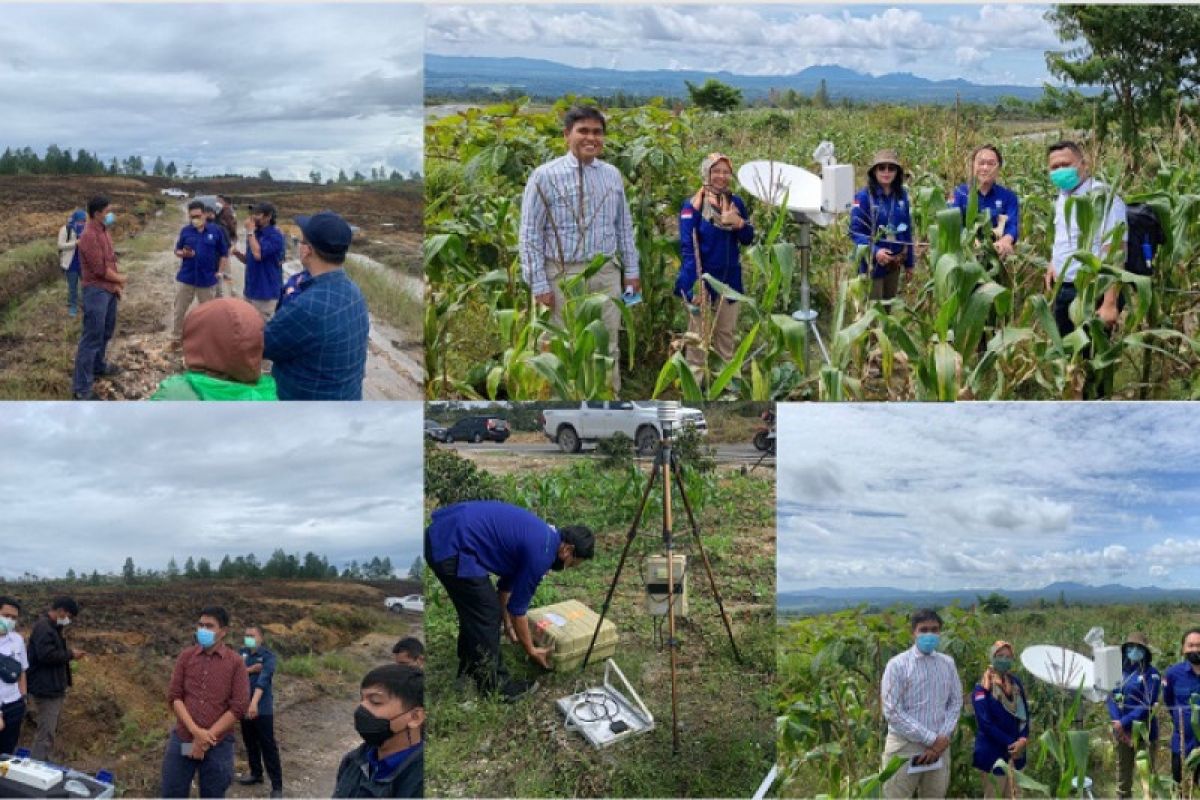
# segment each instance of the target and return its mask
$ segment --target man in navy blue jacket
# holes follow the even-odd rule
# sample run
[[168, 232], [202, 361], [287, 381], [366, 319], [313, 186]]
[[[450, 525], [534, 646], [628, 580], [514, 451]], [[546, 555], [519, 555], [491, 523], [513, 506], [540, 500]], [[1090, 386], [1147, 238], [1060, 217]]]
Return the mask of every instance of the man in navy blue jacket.
[[[497, 501], [470, 501], [435, 510], [424, 539], [425, 559], [450, 596], [459, 618], [458, 675], [473, 677], [481, 694], [499, 692], [510, 701], [528, 692], [530, 685], [509, 678], [500, 654], [499, 637], [501, 623], [512, 641], [521, 644], [528, 655], [542, 667], [549, 668], [547, 649], [534, 647], [526, 616], [535, 591], [548, 571], [574, 567], [594, 555], [594, 535], [583, 526], [556, 528], [525, 509]], [[493, 587], [488, 574], [498, 575], [497, 584]]]
[[218, 277], [229, 252], [228, 239], [220, 226], [206, 220], [204, 203], [195, 199], [188, 206], [189, 224], [180, 231], [174, 253], [182, 261], [176, 277], [177, 287], [174, 308], [173, 339], [176, 344], [181, 343], [184, 320], [193, 300], [203, 303], [214, 298]]

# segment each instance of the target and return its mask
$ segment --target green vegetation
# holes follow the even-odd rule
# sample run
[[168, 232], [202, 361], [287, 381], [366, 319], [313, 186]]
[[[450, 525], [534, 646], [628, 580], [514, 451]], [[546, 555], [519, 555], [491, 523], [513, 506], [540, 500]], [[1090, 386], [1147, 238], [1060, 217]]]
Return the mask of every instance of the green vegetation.
[[[621, 639], [615, 659], [656, 718], [656, 730], [598, 752], [581, 737], [564, 731], [553, 700], [602, 682], [602, 664], [593, 663], [586, 673], [540, 673], [516, 647], [503, 645], [505, 661], [515, 676], [537, 677], [541, 686], [533, 696], [511, 707], [454, 687], [456, 616], [439, 582], [427, 580], [425, 628], [429, 659], [429, 745], [427, 794], [445, 796], [748, 796], [766, 774], [774, 758], [774, 480], [729, 472], [700, 474], [687, 470], [689, 491], [744, 662], [735, 663], [704, 573], [697, 568], [689, 582], [689, 617], [679, 622], [681, 748], [672, 755], [668, 654], [659, 648], [651, 618], [646, 615], [639, 571], [643, 555], [658, 551], [661, 501], [655, 491], [615, 595], [609, 618], [617, 625]], [[563, 468], [487, 476], [497, 498], [523, 506], [557, 524], [586, 524], [597, 533], [596, 557], [579, 568], [550, 575], [536, 591], [533, 607], [575, 598], [599, 612], [647, 476], [632, 466], [605, 469], [598, 460], [580, 459]], [[691, 559], [698, 558], [681, 510], [676, 523], [677, 547]], [[454, 454], [426, 451], [430, 460]]]
[[[1068, 399], [1082, 397], [1088, 377], [1095, 377], [1121, 398], [1164, 399], [1200, 396], [1200, 348], [1193, 321], [1200, 312], [1200, 296], [1193, 292], [1200, 253], [1200, 150], [1186, 127], [1147, 129], [1145, 150], [1130, 155], [1098, 142], [1087, 143], [1087, 158], [1126, 201], [1152, 204], [1168, 235], [1150, 280], [1123, 273], [1117, 252], [1104, 259], [1086, 257], [1078, 279], [1077, 333], [1059, 338], [1042, 281], [1051, 248], [1054, 196], [1045, 168], [1045, 141], [1080, 133], [1053, 121], [1017, 127], [984, 108], [905, 107], [754, 109], [716, 116], [652, 104], [610, 112], [605, 158], [622, 170], [633, 215], [645, 302], [629, 311], [622, 345], [625, 392], [633, 396], [766, 399]], [[595, 371], [607, 368], [606, 355], [583, 335], [606, 300], [579, 293], [570, 304], [570, 323], [558, 329], [532, 303], [517, 260], [520, 196], [531, 169], [563, 152], [559, 116], [572, 97], [539, 111], [519, 101], [445, 116], [427, 126], [426, 271], [432, 288], [424, 319], [429, 396], [526, 399], [600, 397], [610, 391]], [[679, 264], [676, 213], [682, 200], [696, 190], [695, 170], [705, 154], [720, 149], [738, 164], [767, 157], [813, 168], [809, 156], [821, 140], [834, 141], [840, 161], [862, 165], [882, 146], [896, 147], [907, 168], [916, 239], [931, 246], [891, 304], [869, 300], [869, 283], [857, 275], [846, 219], [813, 233], [813, 300], [832, 365], [805, 364], [806, 330], [789, 316], [800, 304], [793, 222], [748, 198], [757, 241], [743, 253], [744, 294], [713, 286], [741, 303], [737, 351], [728, 365], [714, 355], [695, 381], [679, 353], [687, 313], [672, 291]], [[966, 157], [974, 145], [997, 142], [1006, 157], [1000, 179], [1022, 202], [1022, 236], [1015, 254], [1002, 265], [982, 236], [985, 215], [942, 214], [951, 188], [967, 179]], [[1095, 315], [1091, 300], [1120, 283], [1129, 303], [1121, 326], [1107, 331]], [[1074, 207], [1094, 227], [1100, 206], [1081, 198]]]
[[[905, 608], [874, 613], [859, 609], [781, 621], [778, 686], [781, 706], [779, 745], [783, 796], [875, 796], [861, 791], [861, 783], [878, 776], [886, 728], [878, 689], [885, 664], [894, 655], [912, 645]], [[1147, 606], [1020, 608], [998, 612], [953, 608], [940, 611], [945, 621], [941, 651], [954, 657], [964, 689], [964, 710], [951, 744], [952, 777], [947, 797], [981, 796], [980, 776], [971, 763], [975, 724], [970, 708], [970, 690], [987, 666], [988, 648], [995, 640], [1011, 641], [1018, 652], [1033, 644], [1057, 644], [1089, 655], [1082, 638], [1092, 626], [1102, 626], [1110, 645], [1134, 630], [1147, 633], [1159, 671], [1179, 661], [1180, 634], [1195, 623], [1195, 608], [1176, 604], [1154, 604]], [[1082, 773], [1093, 778], [1096, 798], [1116, 795], [1116, 764], [1107, 709], [1037, 681], [1017, 665], [1017, 673], [1028, 694], [1032, 719], [1028, 764], [1021, 779], [1023, 794], [1061, 797], [1071, 795], [1070, 777]], [[1171, 727], [1166, 713], [1159, 707], [1160, 737], [1154, 773], [1141, 753], [1134, 791], [1136, 796], [1171, 797], [1168, 740]], [[986, 600], [1008, 600], [997, 594]]]

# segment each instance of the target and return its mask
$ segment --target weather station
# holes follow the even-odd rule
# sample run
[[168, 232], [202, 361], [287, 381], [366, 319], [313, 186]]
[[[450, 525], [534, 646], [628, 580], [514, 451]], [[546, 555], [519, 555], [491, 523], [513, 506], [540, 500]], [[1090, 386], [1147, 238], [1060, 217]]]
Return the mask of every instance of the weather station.
[[[1071, 693], [1079, 693], [1084, 700], [1095, 703], [1102, 703], [1121, 685], [1122, 675], [1120, 646], [1105, 645], [1103, 628], [1092, 627], [1083, 639], [1092, 649], [1093, 654], [1091, 658], [1060, 645], [1035, 645], [1022, 650], [1020, 660], [1025, 669], [1039, 681]], [[1074, 724], [1077, 729], [1067, 733], [1072, 740], [1078, 739], [1086, 743], [1090, 733], [1082, 729], [1082, 706], [1077, 703]], [[1093, 779], [1084, 775], [1081, 788], [1078, 776], [1072, 779], [1072, 787], [1088, 798], [1092, 798]], [[1081, 775], [1086, 768], [1080, 768]]]
[[791, 164], [775, 161], [750, 161], [738, 169], [738, 180], [751, 194], [771, 208], [785, 208], [799, 228], [794, 248], [798, 251], [800, 270], [800, 308], [792, 312], [792, 318], [805, 325], [805, 372], [809, 363], [809, 340], [815, 339], [824, 362], [829, 365], [830, 359], [817, 327], [818, 312], [811, 306], [811, 283], [812, 225], [826, 227], [834, 223], [840, 214], [849, 212], [854, 198], [854, 169], [852, 165], [836, 163], [833, 143], [823, 140], [814, 152], [813, 159], [822, 166], [820, 175]]

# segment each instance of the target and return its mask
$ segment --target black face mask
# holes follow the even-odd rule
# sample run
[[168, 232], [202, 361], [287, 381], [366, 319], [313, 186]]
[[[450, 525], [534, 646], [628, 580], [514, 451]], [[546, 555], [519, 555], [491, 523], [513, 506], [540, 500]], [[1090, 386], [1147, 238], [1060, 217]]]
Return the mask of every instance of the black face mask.
[[1190, 663], [1194, 665], [1200, 665], [1200, 652], [1189, 652], [1184, 654], [1186, 660]]
[[367, 709], [360, 704], [354, 713], [354, 722], [356, 731], [367, 745], [377, 748], [394, 735], [390, 727], [392, 719], [397, 719], [404, 714], [391, 719], [386, 719], [375, 716]]
[[565, 568], [565, 562], [560, 558], [556, 557], [554, 561], [551, 566], [551, 570], [556, 571], [563, 571]]

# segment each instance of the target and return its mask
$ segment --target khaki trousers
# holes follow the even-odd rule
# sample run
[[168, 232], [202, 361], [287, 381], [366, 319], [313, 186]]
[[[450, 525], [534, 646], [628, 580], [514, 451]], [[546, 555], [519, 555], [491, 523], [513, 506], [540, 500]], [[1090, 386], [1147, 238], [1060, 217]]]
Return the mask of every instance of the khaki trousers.
[[[710, 345], [724, 362], [731, 361], [734, 351], [734, 339], [740, 307], [738, 303], [722, 299], [715, 306], [711, 306], [700, 314], [689, 314], [688, 331], [698, 336], [703, 340], [707, 332], [703, 330], [705, 319], [711, 331]], [[685, 354], [687, 362], [694, 367], [702, 367], [706, 361], [704, 349], [690, 344], [686, 347]]]
[[199, 287], [178, 281], [174, 304], [174, 316], [172, 333], [174, 340], [182, 340], [184, 320], [194, 298], [199, 305], [215, 298], [215, 287]]
[[[554, 295], [554, 306], [551, 320], [558, 325], [562, 324], [562, 313], [567, 301], [561, 285], [572, 277], [582, 274], [589, 267], [587, 262], [550, 263], [546, 264]], [[603, 323], [609, 334], [609, 354], [614, 360], [611, 379], [614, 395], [619, 394], [621, 386], [619, 336], [621, 317], [619, 309], [612, 303], [607, 303], [602, 313]], [[622, 275], [615, 262], [608, 262], [586, 282], [587, 293], [601, 293], [621, 303]]]
[[278, 301], [274, 299], [264, 300], [253, 299], [248, 297], [242, 297], [253, 306], [260, 314], [263, 318], [264, 322], [269, 321], [275, 312]]
[[[942, 755], [942, 768], [913, 774], [908, 772], [908, 765], [902, 766], [883, 786], [884, 798], [911, 798], [915, 793], [918, 798], [945, 798], [948, 787], [950, 775], [950, 754], [948, 749]], [[914, 756], [922, 754], [927, 748], [922, 744], [910, 742], [894, 734], [889, 733], [886, 740], [883, 758], [884, 767], [895, 755], [904, 756], [908, 761]]]
[[981, 771], [983, 792], [982, 797], [986, 799], [995, 798], [1018, 798], [1020, 794], [1014, 775], [998, 776]]

